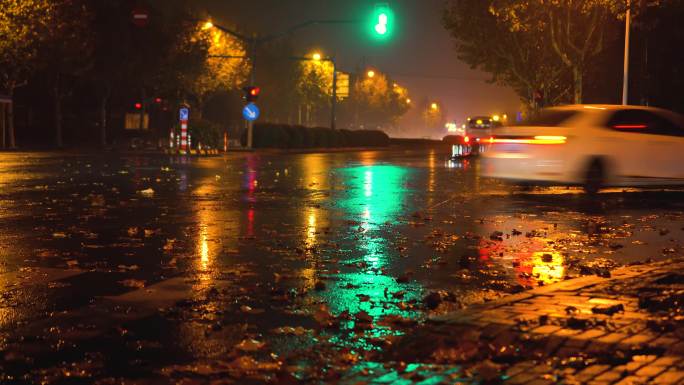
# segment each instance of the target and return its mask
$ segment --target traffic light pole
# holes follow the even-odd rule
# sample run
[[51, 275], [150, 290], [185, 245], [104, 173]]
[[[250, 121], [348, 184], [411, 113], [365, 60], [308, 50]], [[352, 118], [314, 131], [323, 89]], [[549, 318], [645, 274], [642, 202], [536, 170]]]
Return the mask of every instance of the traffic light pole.
[[[256, 78], [256, 60], [257, 48], [258, 40], [256, 35], [254, 35], [251, 40], [250, 45], [250, 60], [251, 64], [250, 77], [250, 86], [253, 87], [255, 86]], [[247, 146], [248, 150], [253, 148], [253, 138], [254, 122], [251, 120], [247, 120]]]
[[333, 66], [332, 90], [331, 111], [331, 129], [336, 131], [336, 117], [337, 95], [337, 67], [334, 55], [330, 60]]

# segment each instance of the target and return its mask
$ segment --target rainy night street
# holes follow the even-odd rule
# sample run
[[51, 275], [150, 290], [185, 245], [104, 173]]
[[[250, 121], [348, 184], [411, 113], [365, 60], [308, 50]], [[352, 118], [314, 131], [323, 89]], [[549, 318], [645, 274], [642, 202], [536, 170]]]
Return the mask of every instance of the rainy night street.
[[[659, 284], [681, 286], [666, 270], [684, 253], [684, 190], [612, 190], [591, 196], [575, 188], [535, 188], [514, 186], [479, 176], [479, 159], [450, 160], [441, 147], [405, 150], [394, 147], [389, 150], [316, 153], [272, 151], [242, 152], [205, 158], [141, 154], [93, 153], [0, 153], [0, 364], [3, 383], [120, 383], [125, 380], [136, 383], [364, 383], [362, 378], [392, 366], [394, 379], [378, 383], [451, 383], [457, 378], [476, 378], [498, 384], [487, 372], [504, 370], [529, 358], [521, 348], [518, 358], [476, 357], [466, 349], [446, 350], [430, 328], [453, 330], [441, 320], [509, 298], [520, 298], [567, 283], [594, 280], [605, 287], [638, 265], [665, 271]], [[598, 325], [597, 318], [614, 316], [601, 331], [619, 330], [619, 318], [669, 306], [662, 296], [645, 301], [642, 289], [632, 309], [629, 301], [604, 309], [590, 308], [585, 319], [583, 305], [548, 304], [560, 313], [517, 322], [516, 333], [527, 327], [585, 329]], [[401, 350], [410, 347], [414, 353], [408, 358], [441, 374], [431, 382], [426, 374], [401, 382], [396, 377], [410, 370]], [[648, 329], [682, 339], [681, 316], [649, 320]], [[557, 361], [548, 364], [549, 377], [580, 372], [580, 368]], [[638, 357], [662, 357], [665, 351], [656, 349], [629, 354], [620, 365]], [[620, 292], [602, 305], [616, 303], [638, 283], [626, 280]], [[594, 364], [586, 351], [574, 358], [585, 368]], [[643, 332], [635, 328], [621, 330], [626, 337]], [[468, 369], [471, 361], [480, 369]]]

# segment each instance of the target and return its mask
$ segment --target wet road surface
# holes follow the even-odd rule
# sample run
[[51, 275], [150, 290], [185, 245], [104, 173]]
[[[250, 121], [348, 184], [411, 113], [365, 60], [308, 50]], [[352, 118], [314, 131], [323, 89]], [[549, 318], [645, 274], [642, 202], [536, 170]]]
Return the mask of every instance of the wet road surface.
[[450, 161], [442, 151], [424, 149], [315, 154], [258, 153], [199, 159], [144, 155], [0, 153], [0, 366], [3, 382], [112, 383], [127, 379], [153, 383], [219, 378], [226, 383], [259, 383], [332, 382], [349, 367], [379, 357], [395, 340], [432, 314], [445, 312], [581, 274], [608, 274], [615, 265], [681, 255], [684, 236], [684, 191], [611, 190], [591, 198], [578, 190], [559, 187], [528, 190], [479, 177], [477, 160]]

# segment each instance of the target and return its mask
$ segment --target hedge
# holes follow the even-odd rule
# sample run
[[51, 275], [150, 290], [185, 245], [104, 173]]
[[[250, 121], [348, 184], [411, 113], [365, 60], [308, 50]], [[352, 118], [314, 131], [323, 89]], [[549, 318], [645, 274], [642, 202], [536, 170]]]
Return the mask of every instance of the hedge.
[[[334, 130], [323, 127], [309, 127], [273, 124], [255, 124], [253, 134], [253, 148], [282, 148], [286, 149], [309, 148], [361, 147], [385, 147], [389, 145], [390, 139], [384, 132], [373, 130]], [[246, 131], [242, 136], [242, 144], [246, 146]]]

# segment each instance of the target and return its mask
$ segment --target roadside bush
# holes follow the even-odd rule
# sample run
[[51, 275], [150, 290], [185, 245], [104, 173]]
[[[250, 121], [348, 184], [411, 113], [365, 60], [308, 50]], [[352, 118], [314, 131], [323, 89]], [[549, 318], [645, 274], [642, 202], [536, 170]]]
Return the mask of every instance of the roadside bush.
[[[254, 128], [253, 144], [255, 148], [327, 148], [354, 147], [384, 147], [389, 145], [390, 139], [384, 132], [369, 130], [352, 131], [348, 130], [334, 130], [323, 127], [309, 127], [272, 124], [257, 124]], [[246, 146], [246, 131], [242, 136], [242, 143]]]
[[[210, 121], [202, 119], [194, 119], [189, 122], [189, 133], [191, 134], [193, 146], [200, 143], [204, 146], [208, 146], [212, 148], [220, 148], [223, 144], [223, 131], [221, 126]], [[176, 130], [180, 132], [180, 127]]]
[[306, 127], [300, 126], [284, 126], [284, 129], [288, 136], [287, 147], [285, 148], [301, 148], [305, 147], [305, 135], [304, 128]]

